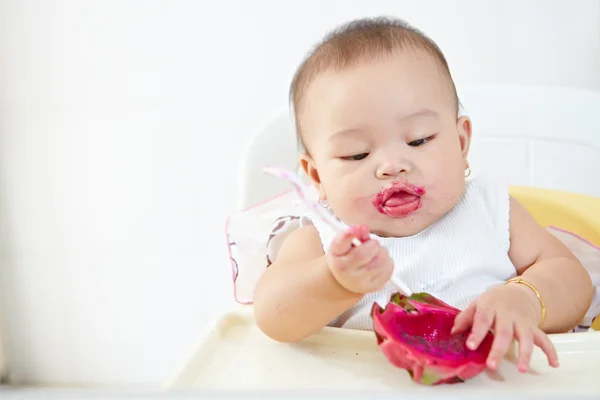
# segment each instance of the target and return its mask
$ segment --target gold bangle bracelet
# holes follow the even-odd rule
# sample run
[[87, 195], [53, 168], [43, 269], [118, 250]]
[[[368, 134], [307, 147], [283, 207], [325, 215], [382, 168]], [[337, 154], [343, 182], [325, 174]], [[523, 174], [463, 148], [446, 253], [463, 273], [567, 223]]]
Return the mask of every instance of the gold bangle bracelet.
[[545, 303], [540, 293], [535, 286], [524, 280], [519, 276], [512, 278], [505, 282], [505, 285], [512, 283], [522, 284], [530, 288], [534, 292], [538, 299], [540, 303], [541, 307], [541, 320], [538, 327], [542, 328], [541, 327], [545, 321], [546, 315], [546, 308]]

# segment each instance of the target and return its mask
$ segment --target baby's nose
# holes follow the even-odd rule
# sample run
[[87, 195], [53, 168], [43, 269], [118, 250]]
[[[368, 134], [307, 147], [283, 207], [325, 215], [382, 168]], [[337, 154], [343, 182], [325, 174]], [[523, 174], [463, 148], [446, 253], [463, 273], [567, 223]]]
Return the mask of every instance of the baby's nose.
[[386, 178], [398, 176], [399, 174], [407, 172], [407, 167], [400, 163], [385, 163], [380, 165], [376, 173], [377, 177], [381, 179]]

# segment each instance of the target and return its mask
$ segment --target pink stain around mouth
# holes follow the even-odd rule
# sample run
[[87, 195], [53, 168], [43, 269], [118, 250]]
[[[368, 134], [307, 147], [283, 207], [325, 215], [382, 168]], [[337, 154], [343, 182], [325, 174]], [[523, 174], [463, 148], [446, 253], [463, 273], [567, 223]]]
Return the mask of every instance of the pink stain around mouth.
[[394, 182], [391, 187], [386, 188], [374, 196], [372, 203], [375, 208], [382, 214], [396, 218], [402, 218], [407, 216], [418, 210], [421, 206], [421, 198], [426, 192], [423, 187], [401, 182]]

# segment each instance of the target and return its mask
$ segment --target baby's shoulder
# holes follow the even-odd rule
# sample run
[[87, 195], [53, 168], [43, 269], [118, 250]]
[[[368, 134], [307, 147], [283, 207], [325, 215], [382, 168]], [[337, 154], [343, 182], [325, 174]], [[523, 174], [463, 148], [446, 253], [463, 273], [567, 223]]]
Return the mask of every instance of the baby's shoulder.
[[324, 254], [319, 235], [314, 226], [310, 225], [302, 225], [288, 234], [284, 239], [283, 237], [279, 247], [271, 246], [270, 249], [274, 251], [270, 254], [273, 262], [277, 261], [282, 262], [296, 261], [316, 258]]

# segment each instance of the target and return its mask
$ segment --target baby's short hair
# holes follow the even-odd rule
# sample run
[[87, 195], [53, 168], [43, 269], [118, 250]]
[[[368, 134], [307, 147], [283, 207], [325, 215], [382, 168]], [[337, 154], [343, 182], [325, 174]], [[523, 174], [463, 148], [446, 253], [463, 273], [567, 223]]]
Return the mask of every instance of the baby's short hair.
[[426, 51], [436, 59], [443, 72], [448, 76], [451, 89], [456, 100], [456, 107], [458, 113], [459, 102], [455, 86], [445, 57], [435, 42], [424, 34], [401, 19], [385, 17], [377, 17], [354, 20], [335, 29], [324, 37], [322, 41], [311, 51], [298, 68], [291, 83], [289, 96], [295, 119], [298, 143], [302, 151], [307, 151], [302, 139], [302, 125], [300, 119], [303, 98], [308, 87], [319, 74], [330, 69], [341, 71], [366, 60], [373, 59], [391, 54], [395, 51], [407, 48]]

